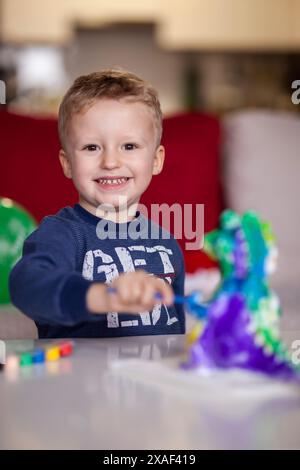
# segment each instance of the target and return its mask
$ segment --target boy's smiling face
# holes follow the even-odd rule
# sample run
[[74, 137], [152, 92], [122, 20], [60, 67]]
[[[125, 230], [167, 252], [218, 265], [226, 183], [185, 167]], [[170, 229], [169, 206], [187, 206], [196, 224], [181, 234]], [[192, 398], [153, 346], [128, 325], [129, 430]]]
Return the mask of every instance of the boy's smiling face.
[[164, 149], [161, 145], [157, 147], [157, 132], [155, 124], [154, 113], [144, 103], [104, 98], [96, 101], [88, 109], [73, 115], [68, 126], [66, 149], [60, 151], [60, 159], [65, 175], [72, 179], [79, 193], [79, 203], [88, 211], [101, 217], [105, 214], [96, 210], [101, 204], [103, 209], [107, 205], [106, 219], [116, 220], [114, 211], [108, 212], [112, 205], [118, 216], [118, 221], [129, 220], [134, 217], [128, 216], [128, 209], [133, 216], [141, 196], [148, 186], [153, 175], [159, 174], [163, 168], [164, 156]]

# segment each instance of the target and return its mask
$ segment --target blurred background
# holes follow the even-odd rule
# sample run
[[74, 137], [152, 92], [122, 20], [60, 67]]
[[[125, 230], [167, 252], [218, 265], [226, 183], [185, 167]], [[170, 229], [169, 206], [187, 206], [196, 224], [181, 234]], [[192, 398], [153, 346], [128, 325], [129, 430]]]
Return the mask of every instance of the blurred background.
[[229, 110], [255, 106], [297, 110], [291, 103], [291, 82], [300, 72], [299, 50], [300, 44], [300, 32], [298, 26], [300, 11], [300, 2], [296, 0], [175, 0], [84, 0], [0, 0], [0, 78], [7, 83], [7, 105], [14, 110], [33, 113], [55, 113], [61, 96], [75, 77], [105, 67], [116, 66], [129, 69], [148, 79], [159, 90], [165, 114], [194, 109], [222, 113]]
[[[280, 251], [279, 266], [274, 281], [288, 315], [288, 330], [300, 328], [298, 309], [300, 302], [299, 291], [300, 264], [297, 257], [300, 250], [299, 186], [300, 110], [299, 99], [292, 99], [296, 81], [300, 79], [300, 0], [101, 0], [0, 0], [0, 99], [0, 151], [2, 166], [0, 174], [0, 196], [14, 200], [33, 216], [37, 223], [44, 217], [77, 200], [72, 184], [63, 178], [57, 157], [59, 147], [56, 118], [59, 103], [67, 88], [78, 75], [109, 67], [128, 69], [151, 82], [158, 89], [165, 118], [163, 142], [167, 150], [166, 166], [161, 176], [154, 179], [144, 201], [147, 205], [153, 202], [205, 204], [205, 231], [217, 227], [221, 210], [227, 206], [241, 213], [252, 208], [272, 223]], [[200, 252], [185, 252], [187, 272], [187, 291], [192, 287], [209, 288], [216, 280], [213, 264]], [[22, 337], [33, 334], [32, 324], [27, 331], [23, 324], [17, 328], [12, 315], [1, 321], [0, 311], [0, 332], [3, 337]], [[180, 195], [176, 182], [184, 170], [186, 185], [180, 185]]]

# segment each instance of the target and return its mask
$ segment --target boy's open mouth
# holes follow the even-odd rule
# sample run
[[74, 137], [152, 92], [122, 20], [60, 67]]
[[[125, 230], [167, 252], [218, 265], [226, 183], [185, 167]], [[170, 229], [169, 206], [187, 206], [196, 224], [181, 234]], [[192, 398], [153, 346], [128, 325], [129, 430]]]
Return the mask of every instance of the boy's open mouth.
[[97, 179], [96, 182], [102, 187], [100, 188], [109, 189], [107, 190], [112, 189], [121, 188], [125, 186], [131, 178], [132, 177], [125, 177], [121, 176], [119, 177], [105, 177]]

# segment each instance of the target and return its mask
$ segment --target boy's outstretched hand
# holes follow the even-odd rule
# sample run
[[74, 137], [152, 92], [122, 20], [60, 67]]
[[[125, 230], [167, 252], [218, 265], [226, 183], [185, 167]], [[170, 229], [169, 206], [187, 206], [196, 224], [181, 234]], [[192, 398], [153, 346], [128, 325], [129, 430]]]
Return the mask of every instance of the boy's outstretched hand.
[[[120, 312], [124, 312], [138, 314], [148, 310], [152, 310], [154, 306], [157, 302], [162, 302], [170, 306], [174, 301], [174, 294], [170, 285], [161, 279], [142, 270], [131, 272], [123, 273], [110, 284], [96, 283], [91, 285], [87, 292], [86, 300], [88, 309], [93, 313]], [[114, 287], [115, 293], [109, 293], [107, 287]], [[158, 292], [161, 296], [161, 300], [158, 301], [155, 296]]]

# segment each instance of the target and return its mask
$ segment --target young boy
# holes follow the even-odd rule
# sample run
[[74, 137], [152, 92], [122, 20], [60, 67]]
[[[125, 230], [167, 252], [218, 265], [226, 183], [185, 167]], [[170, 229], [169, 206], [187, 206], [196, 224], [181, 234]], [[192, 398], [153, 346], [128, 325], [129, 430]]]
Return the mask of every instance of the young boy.
[[184, 295], [184, 263], [182, 253], [176, 240], [167, 232], [137, 211], [140, 198], [148, 186], [153, 175], [157, 175], [162, 171], [164, 160], [164, 149], [160, 142], [162, 130], [162, 115], [156, 91], [147, 83], [132, 73], [116, 70], [105, 70], [77, 78], [64, 97], [60, 106], [58, 123], [61, 146], [59, 157], [65, 176], [72, 179], [79, 194], [79, 202], [73, 207], [62, 208], [56, 215], [45, 217], [37, 230], [30, 235], [24, 243], [23, 255], [10, 274], [10, 292], [13, 303], [36, 322], [40, 338], [69, 337], [108, 337], [117, 336], [185, 333], [184, 311], [182, 306], [173, 304], [175, 294]]

